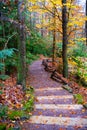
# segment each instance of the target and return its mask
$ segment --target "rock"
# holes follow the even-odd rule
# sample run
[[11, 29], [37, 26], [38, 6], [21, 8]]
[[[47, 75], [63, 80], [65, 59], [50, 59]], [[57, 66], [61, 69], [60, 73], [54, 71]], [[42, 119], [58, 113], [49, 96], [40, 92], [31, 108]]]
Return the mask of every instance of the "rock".
[[82, 105], [87, 109], [87, 104]]
[[16, 127], [12, 128], [12, 130], [21, 130], [20, 126], [14, 126]]
[[71, 89], [68, 85], [63, 85], [62, 87], [71, 93], [73, 93], [72, 87]]
[[67, 85], [63, 85], [63, 88], [70, 92], [71, 94], [73, 92], [72, 88], [71, 88]]
[[83, 85], [87, 87], [87, 81], [84, 79], [81, 80], [81, 81]]

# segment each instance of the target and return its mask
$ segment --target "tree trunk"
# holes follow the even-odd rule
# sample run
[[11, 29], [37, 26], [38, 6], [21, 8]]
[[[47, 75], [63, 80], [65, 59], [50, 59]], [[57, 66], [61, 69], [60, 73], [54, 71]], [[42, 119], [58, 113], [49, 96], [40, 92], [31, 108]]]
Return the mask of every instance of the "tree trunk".
[[43, 38], [44, 34], [43, 23], [43, 19], [44, 17], [42, 13], [41, 25], [42, 25], [41, 30], [41, 35]]
[[62, 48], [62, 52], [63, 66], [63, 77], [67, 78], [68, 76], [68, 66], [67, 53], [67, 47], [68, 41], [67, 28], [68, 18], [67, 13], [67, 9], [66, 5], [63, 4], [66, 4], [66, 0], [62, 0], [63, 7], [62, 8], [62, 28], [63, 36], [62, 43], [63, 41]]
[[55, 62], [56, 54], [56, 32], [57, 31], [53, 30], [53, 51], [52, 62], [54, 63]]
[[18, 15], [19, 23], [22, 23], [20, 24], [19, 33], [19, 46], [18, 44], [19, 52], [19, 58], [18, 73], [18, 83], [22, 85], [24, 91], [26, 88], [26, 47], [25, 43], [26, 45], [25, 40], [25, 31], [24, 30], [25, 26], [24, 28], [25, 16], [24, 18], [25, 4], [23, 0], [21, 1], [19, 1], [18, 4]]
[[53, 66], [55, 61], [56, 55], [56, 10], [54, 6], [54, 16], [53, 14], [54, 23], [52, 24], [54, 24], [53, 37], [53, 53], [52, 60]]
[[[85, 29], [86, 41], [86, 46], [87, 44], [87, 19], [85, 22]], [[87, 0], [86, 1], [86, 18], [87, 16]]]

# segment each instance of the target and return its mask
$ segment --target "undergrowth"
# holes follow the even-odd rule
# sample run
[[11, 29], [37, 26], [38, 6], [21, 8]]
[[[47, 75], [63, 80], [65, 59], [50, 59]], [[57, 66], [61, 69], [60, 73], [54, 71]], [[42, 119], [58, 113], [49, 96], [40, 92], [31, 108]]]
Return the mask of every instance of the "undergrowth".
[[[32, 110], [34, 109], [34, 91], [33, 87], [31, 87], [29, 86], [25, 93], [25, 95], [24, 99], [22, 103], [23, 105], [21, 109], [10, 109], [6, 106], [1, 104], [0, 107], [0, 121], [1, 119], [3, 123], [5, 121], [4, 126], [2, 122], [1, 124], [0, 122], [0, 130], [6, 130], [7, 128], [9, 129], [10, 130], [10, 129], [13, 130], [15, 129], [15, 125], [17, 120], [23, 121], [24, 120], [29, 119], [32, 114]], [[10, 127], [8, 128], [8, 126], [8, 121], [12, 123], [11, 121], [15, 122], [13, 123], [13, 127], [14, 128]]]

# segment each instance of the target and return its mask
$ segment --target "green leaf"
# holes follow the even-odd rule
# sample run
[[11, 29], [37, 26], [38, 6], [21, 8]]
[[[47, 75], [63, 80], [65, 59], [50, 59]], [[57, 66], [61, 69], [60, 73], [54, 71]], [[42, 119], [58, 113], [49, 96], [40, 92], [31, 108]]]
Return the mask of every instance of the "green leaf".
[[9, 78], [9, 76], [7, 75], [0, 75], [0, 79], [3, 80], [5, 80]]
[[3, 28], [0, 24], [0, 32]]
[[0, 89], [0, 94], [2, 94], [3, 93]]
[[3, 69], [5, 65], [2, 63], [0, 63], [0, 71], [3, 70]]
[[76, 99], [78, 104], [83, 104], [83, 98], [81, 94], [74, 94], [74, 98]]
[[0, 124], [0, 130], [6, 130], [6, 125], [4, 124]]
[[0, 51], [0, 59], [5, 59], [7, 56], [10, 57], [12, 56], [14, 52], [14, 48], [10, 48], [12, 49], [5, 49]]

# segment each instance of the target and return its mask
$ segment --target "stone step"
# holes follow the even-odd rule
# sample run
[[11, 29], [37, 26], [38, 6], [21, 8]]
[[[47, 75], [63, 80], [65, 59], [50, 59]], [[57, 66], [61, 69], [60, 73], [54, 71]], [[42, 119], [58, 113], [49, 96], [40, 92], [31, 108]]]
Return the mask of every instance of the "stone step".
[[42, 99], [41, 101], [41, 98], [36, 98], [35, 103], [36, 104], [73, 104], [74, 102], [74, 98], [69, 98], [71, 99], [68, 98], [64, 99], [56, 98], [48, 99], [50, 98], [46, 99]]
[[73, 105], [68, 104], [64, 105], [63, 103], [63, 105], [57, 104], [35, 104], [35, 109], [43, 109], [44, 110], [49, 109], [54, 110], [52, 109], [56, 110], [54, 109], [61, 110], [59, 109], [66, 110], [64, 109], [71, 110], [76, 110], [81, 109], [79, 110], [83, 109], [83, 106], [81, 105], [71, 104]]
[[72, 99], [74, 97], [71, 95], [60, 95], [58, 96], [52, 95], [50, 96], [37, 96], [37, 100], [46, 100], [59, 99], [64, 99], [62, 100], [67, 99]]
[[87, 111], [84, 109], [75, 109], [77, 110], [73, 109], [72, 110], [70, 109], [71, 110], [67, 109], [46, 109], [42, 108], [44, 109], [35, 109], [33, 113], [34, 116], [43, 115], [43, 116], [47, 116], [60, 117], [80, 117], [84, 118], [87, 117], [86, 114], [87, 116]]
[[24, 126], [21, 128], [24, 130], [87, 130], [87, 126], [65, 126], [53, 125], [55, 124], [51, 125], [47, 124], [48, 125], [40, 124], [36, 124], [24, 123]]
[[61, 87], [55, 88], [48, 87], [43, 88], [35, 89], [35, 92], [40, 91], [54, 91], [61, 90], [65, 90]]
[[75, 118], [65, 117], [59, 117], [45, 116], [39, 115], [41, 116], [32, 116], [29, 121], [29, 123], [34, 124], [38, 124], [51, 125], [65, 126], [69, 126], [67, 127], [72, 126], [82, 126], [80, 127], [85, 126], [87, 127], [87, 119], [85, 118], [75, 117], [77, 118], [73, 117]]
[[38, 96], [51, 96], [56, 95], [54, 96], [65, 95], [72, 95], [70, 93], [65, 90], [61, 88], [56, 89], [58, 88], [51, 88], [53, 89], [49, 88], [46, 90], [47, 89], [43, 89], [39, 90], [41, 89], [36, 89], [35, 91], [35, 95]]
[[63, 95], [59, 96], [61, 95], [57, 96], [54, 95], [50, 96], [38, 96], [37, 95], [35, 104], [41, 104], [39, 103], [44, 104], [73, 104], [74, 100], [73, 96], [71, 95]]

